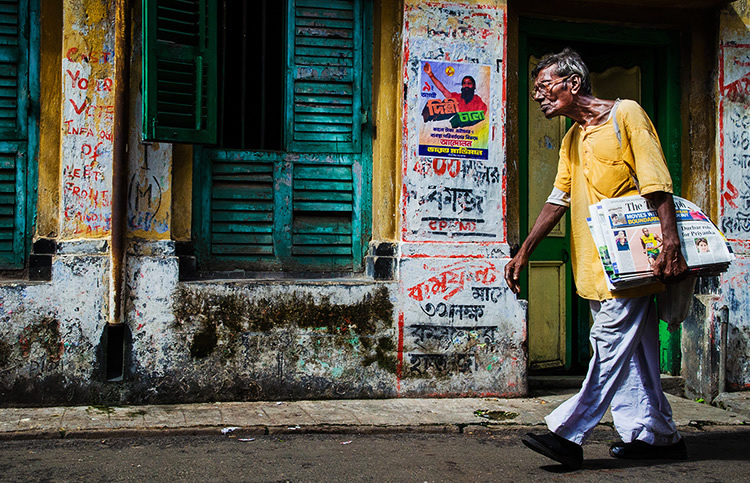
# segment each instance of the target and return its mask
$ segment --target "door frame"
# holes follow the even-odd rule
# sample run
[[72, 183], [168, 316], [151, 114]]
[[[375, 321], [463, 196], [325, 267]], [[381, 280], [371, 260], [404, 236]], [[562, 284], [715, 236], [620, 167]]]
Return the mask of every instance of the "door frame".
[[[672, 178], [675, 195], [681, 194], [682, 167], [681, 148], [682, 124], [681, 120], [680, 45], [680, 31], [658, 29], [617, 26], [611, 24], [587, 22], [577, 22], [519, 17], [518, 55], [519, 173], [519, 230], [522, 241], [527, 235], [529, 230], [528, 215], [528, 157], [529, 153], [527, 125], [530, 101], [528, 91], [529, 80], [527, 63], [530, 39], [559, 42], [559, 51], [565, 46], [565, 42], [579, 42], [611, 44], [621, 47], [645, 48], [654, 49], [656, 59], [664, 59], [664, 62], [654, 62], [654, 76], [653, 109], [647, 110], [657, 130]], [[573, 308], [573, 315], [576, 319], [566, 328], [567, 336], [566, 367], [585, 365], [583, 351], [588, 348], [588, 303], [574, 296], [573, 299], [578, 301]], [[681, 361], [680, 330], [669, 333], [664, 322], [660, 322], [660, 353], [661, 371], [675, 375], [679, 374]], [[520, 297], [528, 299], [528, 269], [522, 273]], [[571, 330], [574, 323], [579, 328], [576, 340]], [[576, 361], [572, 360], [574, 349]]]

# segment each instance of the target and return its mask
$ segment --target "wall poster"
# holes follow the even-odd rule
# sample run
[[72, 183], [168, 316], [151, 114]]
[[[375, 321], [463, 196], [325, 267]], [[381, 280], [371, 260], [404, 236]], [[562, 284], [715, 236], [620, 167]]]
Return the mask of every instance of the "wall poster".
[[421, 116], [419, 120], [419, 155], [458, 158], [488, 159], [489, 131], [489, 116], [487, 103], [490, 97], [490, 66], [466, 63], [428, 61], [422, 60], [420, 72], [420, 108]]

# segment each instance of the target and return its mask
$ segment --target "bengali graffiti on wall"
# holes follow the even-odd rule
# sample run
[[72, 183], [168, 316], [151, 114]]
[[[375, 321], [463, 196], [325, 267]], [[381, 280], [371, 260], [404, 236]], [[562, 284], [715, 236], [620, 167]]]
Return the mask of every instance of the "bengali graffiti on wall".
[[522, 345], [523, 335], [523, 320], [518, 305], [502, 279], [503, 261], [489, 259], [403, 259], [402, 284], [402, 321], [399, 335], [400, 359], [400, 373], [405, 380], [416, 377], [446, 377], [469, 376], [479, 379], [493, 380], [520, 376], [525, 364]]
[[525, 374], [525, 312], [503, 281], [502, 272], [508, 252], [505, 225], [505, 64], [505, 11], [498, 7], [413, 2], [405, 8], [404, 72], [405, 84], [401, 254], [398, 363], [399, 389], [402, 393], [424, 392], [426, 386], [441, 394], [473, 392], [500, 393], [521, 393]]
[[[719, 173], [719, 226], [731, 243], [737, 256], [727, 272], [721, 278], [721, 300], [716, 305], [727, 309], [726, 347], [720, 349], [726, 356], [726, 381], [730, 390], [750, 389], [750, 345], [747, 340], [750, 335], [750, 299], [746, 288], [750, 264], [747, 255], [750, 251], [750, 14], [747, 1], [734, 3], [721, 11], [720, 23], [718, 91], [719, 111], [718, 115]], [[712, 340], [712, 344], [719, 345], [718, 340]]]
[[[111, 195], [112, 129], [114, 118], [114, 94], [113, 90], [114, 60], [113, 48], [99, 29], [93, 28], [79, 29], [67, 39], [76, 44], [69, 47], [62, 59], [63, 82], [62, 157], [62, 192], [61, 235], [65, 238], [96, 238], [108, 236], [111, 225]], [[79, 32], [88, 32], [85, 36]]]
[[750, 248], [750, 67], [750, 43], [723, 42], [720, 51], [720, 143], [721, 147], [720, 162], [721, 177], [720, 206], [720, 226], [728, 239], [745, 248]]

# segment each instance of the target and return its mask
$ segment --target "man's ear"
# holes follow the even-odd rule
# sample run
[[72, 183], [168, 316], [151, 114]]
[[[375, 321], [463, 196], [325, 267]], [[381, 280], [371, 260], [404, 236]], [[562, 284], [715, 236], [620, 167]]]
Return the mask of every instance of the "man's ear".
[[576, 94], [580, 91], [581, 85], [581, 79], [579, 75], [580, 74], [572, 74], [569, 80], [570, 84], [570, 90], [571, 94]]

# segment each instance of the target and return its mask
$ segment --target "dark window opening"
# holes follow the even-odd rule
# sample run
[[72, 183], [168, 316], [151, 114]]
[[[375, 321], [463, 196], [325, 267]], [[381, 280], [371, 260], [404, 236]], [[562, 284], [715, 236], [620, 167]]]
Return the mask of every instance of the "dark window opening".
[[218, 48], [219, 122], [218, 147], [230, 149], [261, 150], [281, 150], [283, 146], [284, 98], [285, 32], [286, 2], [269, 0], [223, 0], [220, 7]]

